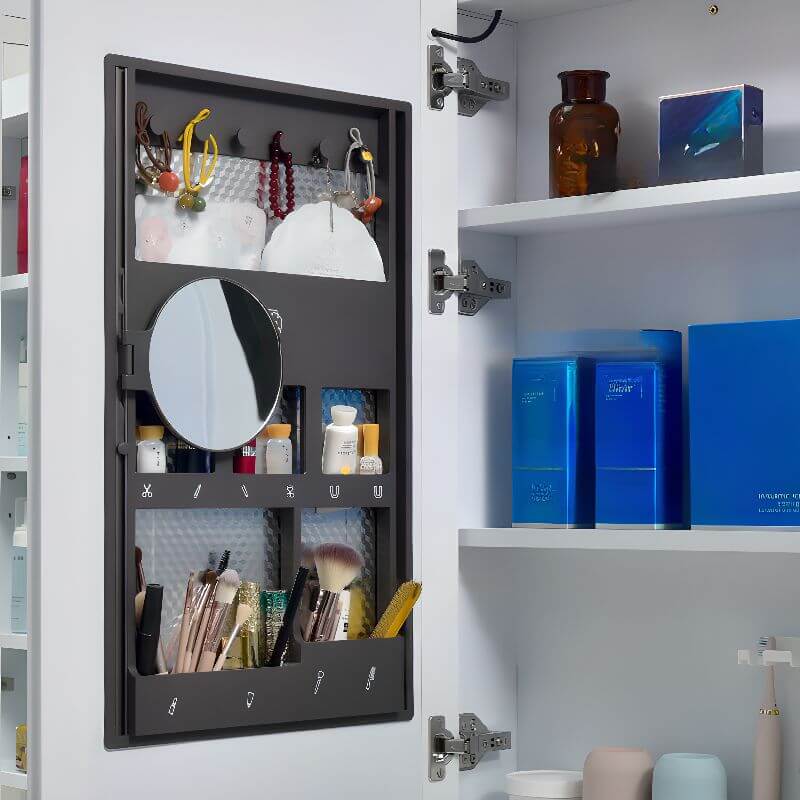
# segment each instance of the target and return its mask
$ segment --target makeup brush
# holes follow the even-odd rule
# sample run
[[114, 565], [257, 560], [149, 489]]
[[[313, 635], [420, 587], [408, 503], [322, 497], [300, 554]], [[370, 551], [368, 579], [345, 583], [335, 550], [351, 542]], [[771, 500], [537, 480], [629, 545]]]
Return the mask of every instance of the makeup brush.
[[134, 600], [135, 620], [136, 628], [139, 629], [141, 625], [141, 621], [144, 605], [146, 590], [141, 590], [136, 595]]
[[253, 610], [251, 606], [245, 603], [240, 603], [236, 612], [235, 624], [222, 651], [221, 651], [214, 664], [213, 671], [221, 671], [229, 651], [241, 628], [245, 624], [252, 614]]
[[232, 569], [227, 569], [219, 576], [216, 593], [204, 639], [201, 648], [197, 648], [197, 662], [194, 671], [201, 672], [209, 672], [213, 669], [217, 648], [223, 629], [226, 618], [235, 598], [241, 583], [238, 573]]
[[146, 582], [143, 570], [142, 561], [143, 554], [140, 547], [136, 545], [135, 550], [136, 576], [136, 588], [137, 594], [144, 591], [146, 587]]
[[320, 583], [320, 595], [307, 641], [327, 641], [335, 634], [335, 623], [331, 626], [331, 616], [338, 613], [339, 595], [360, 573], [363, 567], [363, 559], [352, 547], [339, 543], [327, 543], [319, 546], [315, 551], [314, 556]]
[[393, 638], [397, 636], [404, 623], [409, 616], [422, 591], [422, 585], [412, 581], [401, 584], [369, 638]]
[[218, 576], [221, 576], [228, 568], [231, 552], [230, 550], [224, 550], [222, 557], [220, 559], [219, 564], [216, 571]]
[[315, 571], [314, 554], [314, 549], [303, 543], [300, 565], [310, 571], [305, 585], [301, 603], [298, 612], [301, 630], [304, 640], [310, 631], [312, 616], [317, 604], [319, 596], [319, 581]]
[[275, 644], [267, 666], [278, 667], [282, 665], [292, 633], [295, 619], [303, 596], [304, 589], [309, 573], [309, 568], [302, 566], [298, 569], [288, 600], [282, 623], [276, 638]]
[[194, 596], [198, 589], [199, 585], [196, 579], [196, 574], [191, 572], [188, 579], [185, 597], [184, 608], [181, 621], [178, 646], [173, 674], [178, 673], [181, 671], [189, 635], [191, 610]]
[[197, 600], [196, 606], [193, 610], [186, 650], [181, 672], [192, 672], [193, 655], [196, 648], [198, 651], [202, 643], [210, 609], [216, 589], [218, 578], [214, 570], [208, 569], [203, 573], [202, 580], [203, 586]]

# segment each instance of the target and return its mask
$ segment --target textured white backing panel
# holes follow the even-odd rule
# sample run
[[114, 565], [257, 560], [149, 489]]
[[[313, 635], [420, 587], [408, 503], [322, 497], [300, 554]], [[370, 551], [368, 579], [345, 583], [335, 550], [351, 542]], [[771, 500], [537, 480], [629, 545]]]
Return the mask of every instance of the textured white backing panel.
[[519, 200], [540, 199], [549, 196], [548, 114], [561, 98], [557, 74], [563, 69], [600, 68], [609, 70], [608, 100], [620, 110], [622, 125], [620, 171], [623, 182], [637, 181], [641, 185], [653, 184], [657, 176], [658, 96], [744, 83], [759, 85], [765, 92], [765, 169], [768, 173], [800, 169], [800, 120], [795, 99], [796, 77], [800, 62], [795, 36], [800, 25], [800, 6], [793, 0], [724, 0], [717, 16], [709, 16], [707, 0], [637, 0], [617, 5], [525, 23], [519, 26], [518, 52], [519, 144]]

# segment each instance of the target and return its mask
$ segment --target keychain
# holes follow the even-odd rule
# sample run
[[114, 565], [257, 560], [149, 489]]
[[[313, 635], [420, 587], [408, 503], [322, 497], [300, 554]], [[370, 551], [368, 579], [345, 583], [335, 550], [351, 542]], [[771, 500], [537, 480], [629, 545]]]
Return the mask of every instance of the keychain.
[[[373, 155], [363, 142], [359, 129], [354, 127], [349, 130], [352, 142], [347, 152], [345, 162], [345, 176], [346, 190], [342, 193], [337, 193], [337, 204], [352, 211], [355, 216], [366, 224], [370, 223], [382, 205], [382, 200], [375, 194], [375, 176]], [[357, 150], [365, 169], [367, 185], [367, 198], [359, 204], [352, 186], [351, 158]]]
[[[210, 116], [211, 112], [208, 108], [204, 108], [186, 125], [184, 131], [178, 139], [183, 145], [183, 165], [185, 189], [178, 198], [178, 204], [180, 208], [197, 212], [202, 212], [206, 207], [206, 200], [199, 196], [200, 191], [210, 183], [217, 164], [219, 151], [215, 137], [211, 133], [204, 144], [197, 183], [193, 182], [191, 176], [191, 144], [195, 127]], [[213, 155], [209, 161], [209, 141], [213, 150]]]

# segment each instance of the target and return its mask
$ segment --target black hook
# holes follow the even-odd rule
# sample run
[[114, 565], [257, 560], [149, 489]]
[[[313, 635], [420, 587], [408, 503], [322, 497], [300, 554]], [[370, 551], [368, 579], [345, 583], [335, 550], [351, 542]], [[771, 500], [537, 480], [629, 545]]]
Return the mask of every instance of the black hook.
[[501, 19], [502, 14], [502, 10], [495, 10], [493, 18], [486, 30], [483, 33], [476, 36], [464, 36], [457, 34], [448, 33], [435, 28], [431, 29], [431, 35], [435, 38], [445, 39], [468, 44], [475, 44], [486, 40], [496, 29]]

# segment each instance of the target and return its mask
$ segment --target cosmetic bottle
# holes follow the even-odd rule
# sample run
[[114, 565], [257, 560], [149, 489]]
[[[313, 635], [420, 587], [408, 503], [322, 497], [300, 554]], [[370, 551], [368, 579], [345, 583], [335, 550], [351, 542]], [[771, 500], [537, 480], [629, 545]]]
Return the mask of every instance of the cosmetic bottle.
[[243, 474], [255, 474], [256, 470], [256, 440], [254, 439], [238, 449], [234, 455], [233, 462], [233, 469], [234, 473]]
[[28, 448], [28, 379], [27, 346], [26, 338], [20, 339], [18, 372], [18, 393], [17, 408], [18, 416], [17, 449], [17, 456], [27, 456]]
[[332, 422], [325, 428], [322, 463], [322, 473], [330, 475], [351, 475], [356, 473], [358, 465], [357, 458], [357, 451], [358, 431], [354, 423], [357, 412], [355, 408], [348, 406], [339, 405], [331, 407]]
[[211, 452], [199, 449], [179, 438], [176, 443], [175, 460], [175, 471], [178, 473], [212, 473], [214, 470], [214, 456]]
[[293, 461], [292, 457], [291, 428], [291, 424], [273, 424], [266, 427], [266, 439], [264, 451], [264, 470], [266, 474], [279, 475], [292, 474]]
[[10, 628], [12, 633], [27, 633], [27, 551], [26, 498], [20, 497], [15, 500], [15, 526], [12, 543], [11, 597], [10, 616]]
[[137, 472], [141, 473], [158, 474], [167, 473], [166, 447], [163, 441], [164, 433], [164, 426], [150, 425], [145, 425], [137, 427]]
[[383, 471], [382, 461], [378, 455], [379, 447], [379, 436], [380, 426], [377, 424], [363, 424], [361, 428], [363, 435], [363, 448], [364, 452], [359, 464], [359, 474], [366, 475], [381, 475]]

